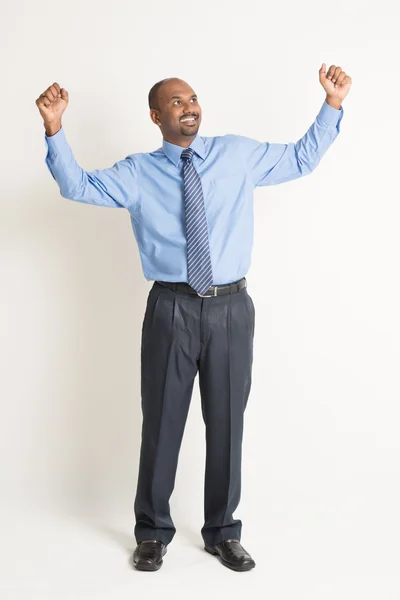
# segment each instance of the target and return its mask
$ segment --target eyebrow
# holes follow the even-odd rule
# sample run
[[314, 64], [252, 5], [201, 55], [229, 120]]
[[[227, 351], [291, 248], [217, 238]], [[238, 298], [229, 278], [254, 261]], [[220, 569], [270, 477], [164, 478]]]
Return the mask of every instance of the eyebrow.
[[[169, 102], [173, 99], [179, 99], [182, 97], [178, 95], [173, 95], [175, 96], [171, 96], [168, 101]], [[197, 94], [193, 94], [191, 97], [191, 98], [195, 96], [197, 97]]]

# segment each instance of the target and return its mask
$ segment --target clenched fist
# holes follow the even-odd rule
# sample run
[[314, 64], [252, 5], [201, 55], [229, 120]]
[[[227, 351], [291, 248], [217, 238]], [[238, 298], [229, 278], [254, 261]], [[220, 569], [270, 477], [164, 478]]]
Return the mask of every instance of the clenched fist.
[[49, 126], [53, 124], [60, 124], [62, 115], [67, 107], [69, 99], [68, 93], [64, 88], [60, 88], [59, 83], [55, 82], [50, 86], [37, 98], [36, 103], [40, 113], [43, 118], [45, 126]]
[[321, 84], [325, 90], [328, 97], [339, 102], [340, 103], [345, 98], [349, 91], [352, 84], [352, 79], [346, 72], [342, 70], [340, 66], [332, 65], [329, 68], [328, 72], [326, 72], [326, 64], [323, 63], [319, 71], [319, 79]]

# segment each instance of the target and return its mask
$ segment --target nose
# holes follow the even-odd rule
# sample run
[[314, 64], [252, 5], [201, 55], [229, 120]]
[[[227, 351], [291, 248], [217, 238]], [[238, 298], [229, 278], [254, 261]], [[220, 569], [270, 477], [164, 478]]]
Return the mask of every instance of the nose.
[[194, 112], [192, 109], [193, 109], [193, 105], [189, 102], [185, 102], [183, 105], [184, 114], [190, 113], [188, 114], [190, 114]]

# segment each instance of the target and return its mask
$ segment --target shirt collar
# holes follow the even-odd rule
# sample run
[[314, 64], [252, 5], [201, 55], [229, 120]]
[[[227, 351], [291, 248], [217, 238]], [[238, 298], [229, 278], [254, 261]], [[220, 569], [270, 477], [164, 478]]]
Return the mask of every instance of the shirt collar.
[[[162, 150], [175, 166], [178, 166], [179, 162], [181, 158], [181, 153], [185, 148], [181, 146], [170, 143], [163, 139]], [[206, 154], [205, 149], [205, 145], [203, 139], [197, 134], [192, 142], [189, 147], [193, 149], [200, 158], [204, 159]]]

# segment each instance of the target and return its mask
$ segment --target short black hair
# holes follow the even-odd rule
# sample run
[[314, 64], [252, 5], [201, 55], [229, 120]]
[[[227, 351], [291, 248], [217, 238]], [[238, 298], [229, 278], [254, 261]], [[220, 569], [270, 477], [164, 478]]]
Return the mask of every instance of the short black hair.
[[162, 80], [161, 80], [154, 84], [150, 90], [148, 96], [149, 109], [158, 109], [158, 93], [163, 84], [171, 78], [167, 78]]

